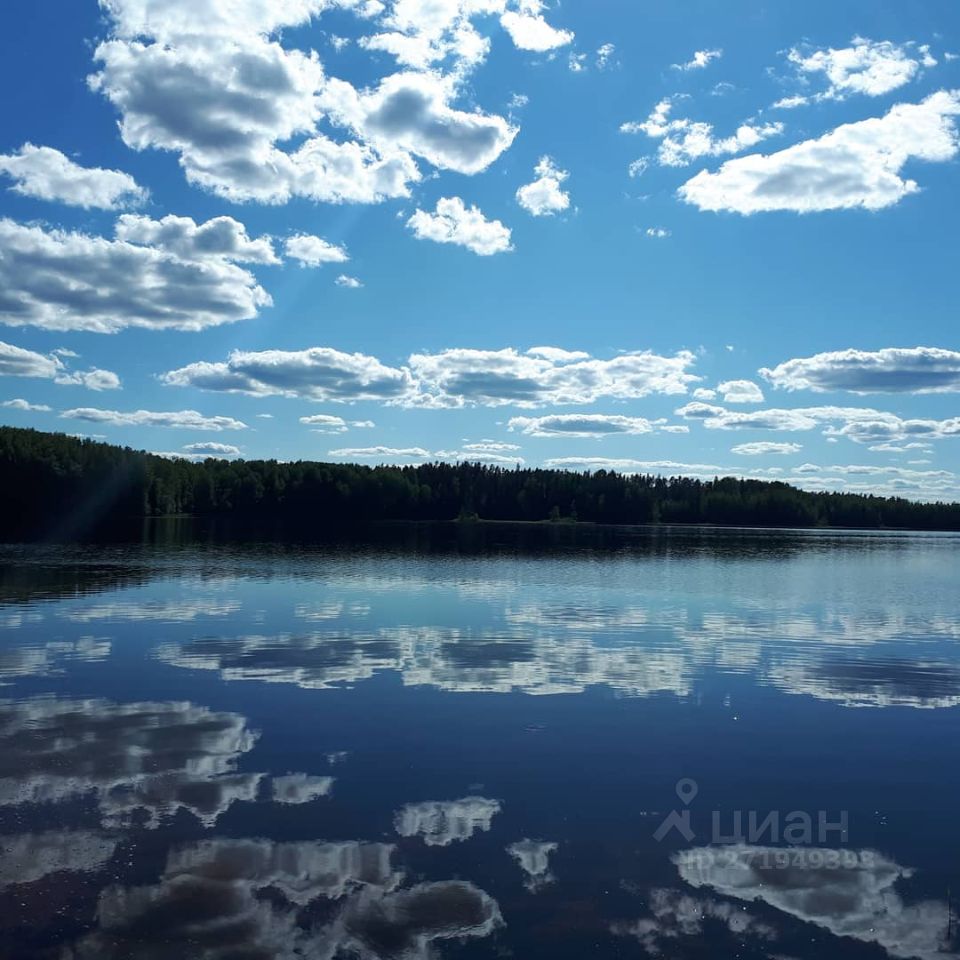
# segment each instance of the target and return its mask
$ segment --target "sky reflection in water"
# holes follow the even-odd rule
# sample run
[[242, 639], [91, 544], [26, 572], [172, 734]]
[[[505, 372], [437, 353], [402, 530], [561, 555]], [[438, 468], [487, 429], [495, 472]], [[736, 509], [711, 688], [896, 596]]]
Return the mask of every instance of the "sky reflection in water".
[[[691, 534], [634, 539], [609, 552], [578, 546], [532, 555], [503, 541], [489, 551], [202, 547], [1, 548], [0, 554], [0, 943], [12, 958], [214, 958], [643, 957], [942, 957], [960, 954], [949, 934], [948, 888], [959, 889], [956, 762], [960, 696], [957, 537]], [[785, 837], [730, 837], [738, 810], [743, 821], [798, 811], [848, 824], [785, 855]], [[689, 815], [690, 837], [653, 835], [673, 810]], [[693, 799], [677, 795], [682, 777], [697, 782]], [[730, 843], [717, 844], [714, 815]]]

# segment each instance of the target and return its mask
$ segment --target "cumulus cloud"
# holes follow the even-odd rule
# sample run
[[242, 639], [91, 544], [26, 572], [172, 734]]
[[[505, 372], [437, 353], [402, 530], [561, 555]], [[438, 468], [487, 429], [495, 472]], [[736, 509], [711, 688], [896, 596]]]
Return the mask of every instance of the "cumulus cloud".
[[126, 214], [118, 219], [115, 231], [117, 240], [165, 251], [185, 260], [221, 259], [236, 262], [263, 264], [275, 264], [279, 263], [269, 238], [263, 237], [250, 240], [244, 224], [228, 216], [215, 217], [199, 225], [192, 218], [169, 215], [157, 221], [145, 216]]
[[[15, 376], [51, 379], [59, 375], [63, 365], [57, 356], [48, 356], [0, 341], [0, 376]], [[0, 291], [0, 297], [4, 296]]]
[[539, 52], [544, 52], [568, 45], [575, 39], [573, 31], [555, 28], [548, 24], [541, 13], [543, 5], [539, 0], [522, 0], [520, 12], [508, 11], [502, 15], [500, 21], [518, 49]]
[[613, 59], [616, 49], [613, 43], [608, 42], [601, 45], [596, 51], [596, 65], [599, 70], [603, 70], [613, 65], [617, 65]]
[[26, 412], [50, 412], [51, 408], [44, 404], [35, 404], [21, 398], [18, 398], [5, 401], [0, 405], [5, 408], [18, 410]]
[[348, 428], [347, 421], [340, 417], [331, 415], [314, 415], [300, 418], [299, 423], [313, 427], [314, 432], [331, 434], [347, 432]]
[[214, 442], [199, 442], [186, 445], [183, 449], [189, 454], [207, 457], [225, 458], [239, 456], [241, 451], [238, 447], [232, 445]]
[[568, 209], [570, 205], [570, 195], [562, 189], [562, 184], [569, 178], [569, 173], [558, 168], [550, 156], [543, 156], [535, 167], [536, 179], [518, 189], [516, 196], [519, 205], [535, 216], [551, 215]]
[[286, 238], [284, 246], [286, 256], [299, 261], [302, 266], [318, 267], [325, 263], [342, 263], [348, 261], [349, 257], [345, 249], [316, 236], [301, 234]]
[[959, 149], [955, 117], [960, 111], [960, 91], [938, 91], [918, 104], [898, 104], [882, 117], [845, 124], [816, 139], [804, 141], [770, 155], [755, 154], [725, 162], [716, 172], [702, 171], [679, 188], [680, 198], [702, 210], [730, 211], [747, 215], [765, 211], [784, 210], [802, 213], [838, 209], [862, 208], [875, 211], [893, 205], [921, 188], [916, 181], [899, 176], [908, 161], [944, 162], [955, 157]]
[[[331, 456], [354, 461], [369, 460], [384, 462], [396, 460], [419, 461], [432, 461], [484, 463], [489, 465], [510, 466], [524, 464], [523, 458], [517, 455], [508, 455], [499, 449], [491, 448], [481, 444], [469, 445], [461, 450], [442, 450], [432, 451], [422, 447], [400, 447], [378, 446], [332, 449], [327, 452]], [[506, 449], [520, 449], [509, 445], [504, 445]]]
[[622, 434], [632, 435], [652, 433], [658, 425], [644, 418], [618, 415], [584, 414], [563, 414], [536, 418], [522, 417], [512, 418], [508, 423], [508, 428], [530, 436], [541, 437], [599, 437]]
[[[189, 24], [171, 25], [174, 18], [159, 10], [142, 22], [143, 34], [114, 36], [96, 49], [101, 70], [89, 79], [92, 88], [107, 97], [120, 112], [122, 139], [135, 150], [160, 149], [177, 153], [188, 180], [230, 199], [278, 203], [297, 195], [327, 202], [373, 202], [409, 194], [409, 184], [421, 178], [414, 155], [436, 166], [471, 173], [485, 168], [511, 143], [515, 132], [502, 118], [458, 110], [449, 103], [457, 94], [454, 83], [438, 74], [409, 72], [386, 77], [377, 90], [361, 92], [345, 81], [327, 77], [315, 53], [286, 49], [266, 36], [289, 21], [304, 21], [303, 6], [297, 11], [279, 10], [268, 28], [220, 32], [218, 27], [197, 17]], [[349, 138], [337, 141], [316, 128], [322, 117], [347, 132]], [[279, 145], [300, 138], [289, 153]]]
[[[780, 122], [759, 123], [748, 121], [741, 124], [731, 136], [717, 137], [711, 124], [686, 118], [670, 118], [677, 97], [666, 97], [658, 103], [645, 121], [632, 121], [621, 124], [620, 132], [631, 134], [642, 133], [661, 142], [657, 151], [657, 160], [662, 166], [683, 167], [702, 157], [713, 157], [740, 152], [783, 132], [783, 126]], [[631, 176], [637, 175], [631, 169]]]
[[859, 443], [877, 443], [909, 440], [922, 442], [960, 436], [960, 417], [942, 420], [922, 419], [906, 419], [888, 412], [867, 408], [826, 406], [786, 409], [773, 408], [750, 411], [732, 411], [720, 406], [694, 401], [677, 410], [677, 415], [690, 420], [700, 420], [706, 428], [722, 430], [750, 429], [792, 432], [811, 431], [820, 428], [828, 438], [844, 437]]
[[87, 371], [64, 373], [56, 377], [55, 382], [60, 385], [77, 385], [96, 391], [121, 389], [121, 381], [118, 375], [111, 371], [94, 368]]
[[786, 442], [774, 442], [762, 441], [736, 445], [730, 449], [732, 453], [750, 456], [773, 454], [785, 455], [799, 452], [802, 448], [801, 444]]
[[711, 62], [720, 58], [724, 52], [720, 49], [705, 49], [696, 51], [689, 61], [672, 65], [673, 69], [683, 71], [687, 71], [706, 68]]
[[934, 67], [937, 62], [930, 53], [928, 46], [911, 43], [900, 45], [887, 41], [876, 42], [862, 37], [854, 37], [849, 47], [839, 49], [829, 48], [825, 49], [793, 48], [787, 54], [789, 62], [806, 78], [821, 74], [828, 84], [827, 90], [815, 95], [814, 99], [843, 99], [852, 94], [862, 94], [873, 97], [888, 93], [908, 83], [916, 77], [922, 67]]
[[429, 74], [406, 72], [386, 77], [375, 91], [361, 93], [342, 80], [330, 80], [323, 93], [322, 103], [333, 117], [384, 152], [406, 151], [420, 157], [436, 167], [473, 175], [485, 169], [509, 147], [518, 131], [500, 116], [458, 110], [449, 105], [456, 91], [452, 80]]
[[811, 357], [791, 359], [773, 368], [762, 368], [760, 374], [776, 387], [788, 390], [810, 390], [815, 392], [846, 391], [860, 394], [879, 393], [929, 393], [960, 392], [960, 352], [947, 349], [928, 347], [887, 348], [876, 351], [851, 349], [817, 354]]
[[487, 220], [478, 207], [474, 205], [468, 209], [459, 197], [438, 199], [434, 214], [418, 208], [406, 223], [418, 239], [463, 246], [482, 257], [512, 250], [510, 229], [498, 220]]
[[554, 360], [543, 355], [541, 347], [524, 355], [509, 347], [503, 350], [450, 349], [437, 354], [415, 354], [408, 359], [409, 368], [418, 386], [418, 402], [436, 406], [461, 406], [473, 404], [493, 406], [508, 405], [523, 407], [563, 404], [587, 404], [602, 398], [637, 399], [654, 393], [681, 394], [698, 378], [688, 372], [695, 359], [693, 353], [682, 351], [672, 357], [660, 356], [649, 351], [621, 354], [609, 360], [594, 359]]
[[190, 429], [206, 431], [217, 431], [246, 429], [246, 424], [239, 420], [223, 416], [208, 417], [191, 410], [172, 412], [156, 412], [144, 410], [125, 412], [92, 408], [75, 408], [62, 412], [61, 417], [69, 419], [77, 419], [89, 422], [120, 427], [156, 427]]
[[689, 372], [696, 358], [689, 350], [666, 357], [647, 351], [618, 354], [611, 359], [595, 359], [588, 354], [540, 345], [522, 353], [511, 347], [501, 350], [448, 349], [434, 354], [412, 354], [402, 367], [388, 367], [372, 356], [344, 353], [323, 346], [296, 351], [233, 352], [226, 362], [197, 362], [161, 375], [161, 383], [262, 396], [274, 394], [323, 401], [373, 400], [398, 405], [435, 407], [500, 406], [534, 407], [561, 404], [588, 404], [600, 399], [638, 399], [652, 394], [683, 395], [698, 378]]
[[126, 231], [153, 230], [157, 223], [141, 218], [122, 218], [118, 225], [119, 237], [115, 240], [21, 224], [0, 218], [0, 322], [13, 326], [31, 325], [51, 330], [78, 330], [107, 333], [129, 328], [196, 330], [253, 317], [272, 301], [250, 272], [228, 261], [225, 256], [184, 257], [162, 247], [144, 246], [123, 238]]
[[147, 199], [148, 192], [139, 186], [131, 176], [120, 171], [98, 168], [87, 168], [80, 166], [56, 149], [25, 143], [16, 153], [0, 155], [0, 171], [15, 181], [12, 190], [25, 196], [79, 207], [111, 210], [142, 203]]
[[665, 228], [657, 227], [650, 227], [645, 229], [644, 233], [647, 237], [655, 239], [664, 239], [671, 236], [671, 231]]
[[433, 459], [434, 455], [429, 450], [419, 447], [398, 448], [385, 446], [373, 446], [360, 448], [341, 448], [328, 451], [329, 455], [349, 459], [405, 459], [424, 460]]
[[717, 390], [725, 403], [760, 403], [764, 401], [764, 396], [760, 388], [750, 380], [733, 380], [718, 383]]
[[409, 393], [412, 387], [409, 371], [386, 366], [375, 358], [358, 353], [348, 354], [329, 348], [316, 347], [298, 351], [269, 350], [258, 352], [234, 351], [225, 363], [194, 363], [161, 376], [161, 382], [175, 386], [191, 386], [213, 391], [243, 393], [256, 396], [279, 395], [322, 401], [348, 402], [358, 400], [397, 400]]
[[335, 279], [335, 284], [339, 287], [350, 289], [358, 289], [363, 287], [363, 283], [357, 278], [345, 274], [341, 274]]
[[484, 61], [489, 50], [489, 40], [480, 34], [471, 22], [471, 16], [478, 12], [493, 12], [503, 7], [503, 2], [485, 3], [478, 8], [468, 0], [450, 0], [438, 3], [421, 0], [388, 0], [385, 13], [378, 23], [379, 32], [360, 37], [357, 42], [363, 49], [386, 52], [394, 56], [400, 64], [420, 70], [427, 70], [449, 58], [455, 61], [454, 69], [460, 75]]
[[[547, 24], [540, 0], [396, 0], [362, 3], [351, 0], [293, 0], [272, 5], [205, 0], [199, 10], [189, 11], [183, 0], [164, 5], [137, 0], [104, 0], [112, 34], [94, 51], [98, 67], [88, 83], [118, 110], [123, 141], [135, 150], [158, 149], [175, 153], [189, 181], [232, 200], [281, 203], [298, 196], [325, 202], [373, 202], [410, 195], [410, 185], [421, 181], [420, 159], [436, 168], [472, 174], [485, 169], [510, 146], [517, 132], [504, 118], [457, 106], [468, 72], [486, 59], [491, 41], [471, 23], [479, 15], [497, 15], [518, 48], [545, 52], [572, 42], [573, 34]], [[376, 23], [374, 30], [356, 39], [359, 50], [392, 55], [402, 68], [366, 90], [328, 74], [314, 51], [291, 48], [281, 43], [281, 30], [303, 24], [331, 7], [345, 7]], [[344, 38], [333, 37], [335, 49], [343, 49]]]

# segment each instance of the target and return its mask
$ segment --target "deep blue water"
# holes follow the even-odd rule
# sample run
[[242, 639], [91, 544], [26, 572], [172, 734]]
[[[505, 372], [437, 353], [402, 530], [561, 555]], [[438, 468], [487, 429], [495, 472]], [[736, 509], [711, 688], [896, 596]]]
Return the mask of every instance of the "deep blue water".
[[0, 957], [56, 960], [503, 957], [583, 960], [588, 957], [939, 958], [959, 955], [952, 900], [960, 894], [960, 647], [960, 538], [948, 535], [669, 530], [560, 533], [537, 545], [507, 527], [475, 543], [402, 538], [404, 545], [143, 544], [0, 548]]

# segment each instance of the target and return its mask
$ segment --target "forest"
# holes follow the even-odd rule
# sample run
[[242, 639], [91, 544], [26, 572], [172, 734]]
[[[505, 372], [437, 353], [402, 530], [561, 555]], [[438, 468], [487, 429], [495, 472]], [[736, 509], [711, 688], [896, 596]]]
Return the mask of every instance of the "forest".
[[723, 478], [706, 481], [691, 478], [624, 474], [603, 470], [584, 472], [440, 462], [403, 466], [370, 466], [302, 461], [207, 460], [200, 462], [168, 458], [86, 439], [20, 428], [0, 427], [0, 490], [3, 506], [0, 534], [3, 539], [76, 536], [101, 525], [127, 519], [183, 515], [296, 521], [298, 525], [349, 527], [381, 521], [537, 521], [642, 524], [663, 523], [785, 527], [821, 527], [960, 530], [960, 503], [914, 503], [905, 499], [843, 493], [806, 492], [780, 482]]

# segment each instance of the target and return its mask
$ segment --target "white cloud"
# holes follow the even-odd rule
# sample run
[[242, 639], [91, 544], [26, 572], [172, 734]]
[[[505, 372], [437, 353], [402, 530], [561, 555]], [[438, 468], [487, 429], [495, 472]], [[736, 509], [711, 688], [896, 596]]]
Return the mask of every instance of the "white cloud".
[[921, 189], [915, 181], [901, 178], [900, 172], [908, 161], [944, 162], [956, 156], [959, 147], [954, 116], [960, 112], [960, 91], [938, 91], [918, 104], [898, 104], [882, 117], [846, 124], [817, 139], [805, 141], [770, 155], [755, 154], [725, 162], [716, 172], [702, 171], [679, 188], [679, 197], [702, 210], [738, 212], [745, 215], [774, 210], [788, 210], [800, 213], [860, 207], [874, 211], [896, 204], [904, 197]]
[[658, 103], [645, 121], [632, 121], [621, 124], [620, 131], [629, 134], [642, 133], [661, 142], [657, 152], [657, 160], [661, 165], [675, 167], [687, 166], [695, 160], [704, 157], [713, 157], [740, 152], [784, 131], [783, 124], [777, 122], [759, 123], [748, 121], [741, 124], [733, 135], [723, 138], [716, 137], [712, 124], [683, 118], [675, 119], [670, 118], [676, 98], [666, 97]]
[[[377, 90], [360, 93], [347, 82], [327, 77], [315, 54], [285, 48], [253, 30], [218, 35], [197, 16], [190, 31], [166, 38], [161, 13], [147, 23], [144, 37], [154, 37], [153, 43], [122, 37], [103, 42], [95, 52], [102, 69], [89, 80], [92, 88], [107, 97], [121, 113], [121, 136], [135, 150], [158, 149], [176, 152], [189, 181], [232, 200], [283, 203], [295, 195], [326, 202], [372, 202], [409, 195], [409, 184], [422, 178], [412, 153], [439, 167], [472, 173], [483, 169], [508, 147], [516, 132], [501, 118], [456, 110], [448, 102], [457, 94], [453, 82], [433, 73], [404, 73], [385, 78]], [[323, 116], [335, 126], [348, 131], [348, 139], [337, 141], [316, 128]], [[280, 146], [299, 138], [289, 152]]]
[[169, 215], [157, 221], [145, 216], [125, 214], [118, 219], [115, 232], [117, 240], [165, 251], [185, 260], [221, 259], [236, 262], [263, 264], [279, 264], [269, 237], [250, 240], [244, 224], [228, 216], [220, 216], [198, 225], [192, 218]]
[[[48, 356], [0, 341], [0, 376], [14, 376], [51, 379], [59, 375], [64, 366], [57, 356]], [[0, 303], [4, 294], [0, 290]]]
[[340, 287], [350, 289], [358, 289], [363, 287], [363, 283], [357, 278], [345, 274], [341, 274], [335, 279], [335, 284]]
[[960, 392], [960, 352], [941, 348], [915, 347], [911, 348], [887, 348], [875, 351], [851, 349], [817, 354], [811, 357], [791, 359], [771, 369], [763, 368], [759, 373], [777, 388], [789, 390], [811, 390], [816, 392], [845, 391], [861, 394], [878, 393], [927, 393]]
[[655, 394], [683, 395], [698, 378], [689, 371], [696, 358], [689, 350], [665, 357], [648, 351], [619, 354], [608, 360], [555, 347], [537, 346], [522, 354], [513, 348], [490, 350], [455, 348], [432, 354], [412, 354], [403, 366], [391, 368], [372, 356], [346, 353], [321, 346], [298, 351], [234, 351], [225, 362], [197, 362], [161, 375], [160, 381], [168, 385], [263, 396], [278, 395], [336, 402], [371, 400], [396, 405], [432, 407], [511, 406], [526, 408], [564, 404], [587, 404], [602, 399], [628, 400]]
[[233, 445], [214, 442], [199, 442], [185, 445], [184, 449], [188, 454], [206, 457], [225, 458], [239, 456], [241, 452], [239, 448]]
[[511, 455], [503, 451], [518, 448], [511, 445], [505, 445], [501, 448], [492, 448], [482, 444], [467, 445], [463, 450], [440, 450], [432, 451], [422, 447], [406, 447], [400, 448], [379, 445], [375, 446], [333, 449], [328, 451], [328, 455], [352, 461], [369, 460], [384, 462], [393, 460], [465, 462], [480, 463], [499, 466], [512, 466], [524, 464], [523, 458], [515, 454]]
[[80, 166], [56, 149], [25, 143], [15, 154], [0, 155], [0, 171], [14, 180], [13, 190], [25, 196], [80, 207], [112, 210], [145, 202], [149, 192], [138, 186], [132, 176], [120, 171], [98, 168], [87, 168]]
[[960, 436], [960, 417], [943, 420], [917, 419], [904, 419], [894, 414], [869, 408], [827, 406], [787, 409], [768, 409], [749, 411], [731, 411], [721, 407], [695, 401], [677, 410], [677, 415], [692, 420], [700, 420], [706, 428], [722, 430], [750, 429], [795, 432], [809, 431], [821, 428], [828, 439], [844, 437], [859, 443], [880, 443], [906, 440], [919, 441], [931, 441]]
[[518, 131], [500, 116], [457, 110], [449, 105], [457, 90], [453, 80], [432, 74], [407, 72], [386, 77], [375, 91], [361, 93], [342, 80], [329, 80], [323, 92], [321, 103], [341, 125], [350, 127], [360, 136], [386, 155], [404, 150], [421, 157], [436, 167], [466, 174], [482, 172], [509, 147]]
[[696, 359], [691, 352], [682, 351], [670, 358], [649, 352], [623, 353], [607, 361], [595, 358], [557, 361], [542, 355], [542, 348], [537, 348], [537, 354], [521, 354], [511, 348], [495, 351], [458, 348], [434, 354], [415, 354], [409, 358], [408, 365], [419, 391], [412, 402], [441, 407], [461, 407], [467, 405], [533, 407], [564, 404], [588, 404], [600, 399], [636, 399], [655, 393], [686, 394], [688, 384], [699, 379], [687, 371]]
[[50, 412], [52, 408], [43, 404], [34, 404], [25, 400], [20, 398], [8, 400], [3, 402], [0, 406], [10, 409], [14, 409], [27, 412]]
[[737, 445], [731, 448], [731, 452], [740, 455], [754, 456], [771, 454], [786, 455], [796, 453], [802, 449], [802, 445], [794, 443], [762, 441]]
[[706, 401], [711, 401], [716, 399], [717, 394], [715, 390], [707, 388], [699, 387], [693, 390], [692, 396], [695, 400]]
[[286, 239], [284, 246], [286, 256], [300, 261], [302, 266], [317, 267], [321, 266], [325, 263], [341, 263], [349, 261], [349, 257], [345, 249], [316, 236], [303, 234], [299, 234]]
[[542, 156], [535, 168], [536, 179], [532, 182], [520, 187], [516, 194], [517, 201], [523, 208], [535, 216], [551, 215], [568, 209], [570, 205], [570, 196], [560, 186], [569, 178], [569, 173], [558, 168], [550, 156]]
[[313, 415], [300, 418], [300, 423], [312, 427], [314, 432], [327, 434], [331, 434], [347, 432], [348, 428], [347, 422], [341, 417], [330, 415]]
[[462, 448], [465, 452], [472, 453], [508, 453], [518, 451], [522, 448], [519, 445], [506, 442], [490, 440], [482, 440], [471, 443], [464, 443]]
[[614, 44], [609, 42], [601, 45], [596, 52], [596, 65], [598, 69], [603, 70], [612, 65], [616, 65], [612, 59], [616, 49]]
[[[25, 226], [0, 218], [0, 321], [11, 326], [31, 325], [51, 330], [82, 330], [107, 334], [126, 328], [198, 330], [256, 316], [260, 308], [273, 302], [250, 272], [220, 257], [185, 259], [165, 249], [63, 231], [49, 231], [37, 226]], [[122, 234], [131, 223], [123, 217], [118, 227]]]
[[374, 446], [361, 448], [345, 448], [328, 450], [329, 455], [349, 459], [403, 459], [426, 460], [433, 458], [433, 453], [421, 447], [396, 448], [384, 446]]
[[478, 255], [485, 256], [512, 250], [511, 231], [498, 220], [487, 220], [477, 206], [466, 207], [461, 198], [439, 198], [434, 214], [419, 209], [407, 220], [407, 225], [418, 239], [425, 239], [440, 243], [449, 243], [465, 247]]
[[539, 12], [520, 12], [508, 11], [501, 16], [500, 21], [518, 49], [537, 52], [546, 52], [570, 44], [576, 35], [571, 31], [555, 28], [548, 24]]
[[256, 352], [234, 351], [225, 363], [198, 362], [162, 375], [161, 382], [174, 386], [191, 386], [213, 391], [243, 393], [259, 396], [280, 395], [323, 401], [349, 402], [359, 400], [397, 400], [410, 392], [412, 385], [408, 371], [385, 366], [375, 358], [358, 353], [348, 354], [330, 348], [317, 347], [298, 351], [271, 350]]
[[62, 385], [78, 385], [96, 391], [121, 389], [121, 381], [118, 375], [111, 371], [94, 368], [87, 371], [80, 371], [61, 374], [55, 378], [55, 383]]
[[91, 408], [75, 408], [63, 412], [60, 417], [120, 427], [132, 426], [141, 427], [160, 427], [217, 431], [246, 429], [246, 424], [233, 418], [222, 416], [209, 417], [192, 410], [173, 412], [155, 412], [144, 410], [124, 412]]
[[645, 156], [637, 159], [631, 162], [628, 167], [628, 175], [632, 178], [637, 178], [643, 175], [650, 166], [651, 159]]
[[[269, 34], [284, 26], [294, 26], [306, 23], [314, 16], [335, 4], [328, 0], [245, 0], [239, 3], [234, 0], [101, 0], [101, 6], [113, 18], [116, 35], [130, 39], [146, 35], [170, 43], [182, 37], [194, 35], [199, 27], [211, 35], [221, 37], [244, 36], [250, 34]], [[352, 3], [340, 3], [335, 5], [350, 7]]]
[[561, 414], [536, 418], [522, 417], [512, 418], [508, 423], [508, 429], [519, 431], [526, 435], [538, 437], [601, 437], [609, 435], [632, 435], [652, 433], [658, 425], [643, 418], [618, 415], [586, 414]]
[[771, 105], [771, 109], [795, 109], [810, 103], [810, 98], [802, 95], [792, 95], [778, 100]]
[[687, 71], [706, 68], [711, 62], [722, 57], [723, 51], [720, 49], [706, 49], [696, 51], [688, 62], [671, 65], [674, 69], [682, 71]]
[[764, 396], [760, 388], [750, 380], [733, 380], [718, 383], [717, 390], [725, 403], [760, 403], [764, 402]]
[[503, 2], [482, 2], [478, 4], [465, 0], [391, 0], [386, 14], [379, 23], [380, 32], [359, 38], [357, 42], [363, 49], [387, 52], [395, 57], [400, 64], [420, 70], [427, 70], [449, 58], [455, 61], [453, 70], [462, 75], [483, 61], [489, 52], [489, 40], [478, 32], [471, 22], [471, 15], [482, 12], [495, 12], [503, 7]]
[[590, 354], [582, 351], [571, 351], [560, 348], [549, 346], [537, 346], [531, 348], [526, 351], [526, 355], [545, 359], [553, 363], [559, 364], [576, 361], [590, 359]]
[[571, 52], [568, 56], [568, 66], [570, 71], [574, 73], [581, 73], [586, 71], [587, 67], [587, 53], [581, 53]]
[[661, 227], [649, 227], [644, 232], [647, 237], [655, 239], [664, 239], [671, 236], [671, 231]]
[[916, 77], [922, 67], [935, 67], [936, 61], [930, 54], [928, 46], [909, 43], [900, 46], [889, 41], [877, 42], [861, 37], [854, 37], [849, 47], [838, 49], [830, 48], [810, 51], [794, 48], [789, 51], [788, 59], [804, 77], [821, 73], [829, 85], [827, 90], [816, 95], [815, 99], [843, 99], [851, 94], [863, 94], [874, 97], [888, 93], [908, 83]]

